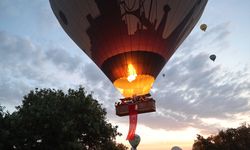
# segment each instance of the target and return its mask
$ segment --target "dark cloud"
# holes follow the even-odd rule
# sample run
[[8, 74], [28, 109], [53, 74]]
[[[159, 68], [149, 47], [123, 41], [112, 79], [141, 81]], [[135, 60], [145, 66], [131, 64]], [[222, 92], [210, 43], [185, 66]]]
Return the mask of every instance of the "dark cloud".
[[20, 104], [22, 98], [28, 91], [33, 89], [37, 87], [46, 88], [46, 87], [53, 88], [69, 88], [73, 84], [78, 86], [85, 81], [81, 80], [80, 73], [84, 62], [77, 56], [73, 56], [69, 54], [66, 50], [62, 49], [54, 49], [46, 50], [40, 47], [33, 43], [30, 39], [18, 37], [4, 32], [0, 32], [0, 82], [0, 95], [1, 99], [0, 103], [6, 104], [10, 106], [15, 107], [12, 105]]
[[20, 102], [17, 101], [17, 99], [18, 97], [20, 101], [21, 99], [22, 97], [25, 92], [29, 92], [26, 90], [29, 88], [24, 82], [20, 80], [16, 80], [12, 78], [8, 77], [5, 77], [1, 76], [0, 81], [0, 103], [2, 106], [6, 106], [10, 111], [13, 111], [14, 107], [12, 106], [16, 106], [19, 105]]
[[89, 93], [93, 91], [95, 98], [99, 99], [102, 104], [106, 107], [108, 111], [115, 111], [108, 108], [114, 108], [114, 103], [121, 96], [109, 80], [94, 63], [86, 63], [82, 58], [84, 57], [69, 54], [65, 49], [59, 48], [52, 48], [47, 50], [34, 44], [30, 39], [18, 37], [18, 36], [11, 35], [5, 32], [0, 32], [0, 82], [0, 103], [11, 107], [7, 108], [13, 110], [13, 107], [20, 104], [23, 96], [36, 87], [41, 88], [59, 88], [65, 90], [69, 88], [78, 88], [81, 84]]
[[[0, 41], [1, 39], [0, 48], [0, 61], [1, 70], [0, 68], [1, 76], [16, 78], [21, 78], [26, 77], [32, 79], [39, 80], [39, 79], [35, 77], [38, 77], [38, 69], [35, 67], [40, 65], [43, 61], [43, 56], [40, 50], [36, 48], [35, 47], [28, 39], [21, 38], [8, 35], [4, 32], [0, 32]], [[34, 66], [33, 68], [32, 70], [32, 66]], [[25, 76], [22, 75], [25, 74]]]
[[116, 90], [112, 83], [98, 67], [92, 62], [93, 63], [88, 63], [84, 65], [84, 67], [81, 72], [81, 76], [86, 79], [84, 86], [87, 87], [88, 91], [93, 91], [94, 97], [98, 99], [107, 109], [108, 112], [110, 112], [110, 114], [114, 113], [114, 103], [119, 100], [118, 98], [122, 97], [120, 93]]
[[47, 51], [46, 52], [46, 57], [54, 64], [61, 69], [65, 70], [65, 69], [69, 72], [73, 72], [77, 70], [82, 66], [81, 63], [82, 63], [81, 58], [76, 56], [72, 56], [65, 50], [61, 48], [59, 50], [59, 48], [57, 49], [51, 49]]

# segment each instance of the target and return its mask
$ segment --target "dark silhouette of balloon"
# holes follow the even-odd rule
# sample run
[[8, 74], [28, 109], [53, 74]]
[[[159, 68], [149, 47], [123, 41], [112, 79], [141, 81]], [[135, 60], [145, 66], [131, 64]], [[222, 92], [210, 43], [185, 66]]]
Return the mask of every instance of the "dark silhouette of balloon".
[[210, 55], [209, 58], [213, 61], [215, 61], [216, 57], [216, 55], [214, 54]]
[[129, 140], [130, 145], [134, 148], [132, 149], [137, 149], [135, 148], [139, 145], [140, 141], [141, 140], [139, 135], [135, 134], [134, 137], [134, 139], [133, 140]]
[[163, 67], [168, 61], [177, 49], [190, 33], [202, 14], [208, 0], [136, 0], [132, 1], [128, 0], [49, 0], [54, 14], [65, 31], [71, 38], [93, 61], [104, 73], [110, 80], [118, 90], [122, 93], [124, 97], [132, 97], [135, 95], [145, 95], [149, 92], [156, 78]]
[[162, 74], [163, 77], [165, 77], [165, 74]]
[[182, 150], [180, 147], [176, 146], [175, 146], [170, 149], [172, 150]]
[[205, 24], [201, 24], [200, 27], [201, 30], [205, 32], [207, 28], [207, 25]]

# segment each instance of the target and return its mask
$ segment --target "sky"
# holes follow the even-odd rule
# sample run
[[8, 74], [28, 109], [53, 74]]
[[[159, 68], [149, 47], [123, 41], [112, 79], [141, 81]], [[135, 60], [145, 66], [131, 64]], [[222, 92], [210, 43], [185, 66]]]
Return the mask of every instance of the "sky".
[[[172, 146], [178, 145], [185, 150], [190, 150], [197, 134], [206, 136], [217, 133], [221, 129], [236, 127], [245, 122], [250, 124], [250, 51], [249, 47], [250, 39], [250, 0], [209, 0], [202, 17], [192, 32], [165, 66], [155, 82], [151, 91], [152, 96], [156, 99], [157, 112], [139, 115], [137, 133], [142, 137], [138, 150], [170, 150]], [[129, 143], [125, 140], [128, 129], [129, 117], [119, 117], [115, 115], [114, 104], [121, 96], [108, 79], [100, 70], [65, 33], [56, 19], [47, 0], [0, 0], [0, 105], [5, 106], [8, 111], [13, 112], [16, 106], [22, 104], [22, 97], [35, 88], [53, 88], [66, 90], [70, 88], [76, 89], [81, 85], [98, 100], [107, 110], [107, 121], [119, 126], [118, 131], [124, 135], [116, 139], [129, 147]], [[201, 23], [206, 23], [208, 27], [206, 32], [202, 32], [199, 28]], [[213, 63], [209, 58], [209, 54], [216, 54], [217, 58]], [[164, 72], [165, 77], [161, 76]]]

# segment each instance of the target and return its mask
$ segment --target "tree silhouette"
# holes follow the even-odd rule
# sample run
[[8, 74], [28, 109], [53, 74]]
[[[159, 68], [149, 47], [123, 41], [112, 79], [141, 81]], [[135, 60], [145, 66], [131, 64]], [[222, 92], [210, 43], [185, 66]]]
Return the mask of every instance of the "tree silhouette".
[[203, 136], [199, 135], [197, 135], [197, 141], [196, 139], [193, 145], [193, 150], [249, 150], [250, 146], [250, 125], [242, 124], [241, 126], [235, 129], [234, 128], [230, 128], [224, 131], [222, 130], [216, 135], [207, 137], [209, 138], [204, 138]]
[[85, 90], [81, 87], [77, 90], [69, 89], [66, 95], [62, 90], [46, 89], [36, 89], [25, 96], [21, 106], [15, 107], [18, 109], [11, 114], [3, 112], [3, 107], [0, 107], [0, 149], [9, 150], [16, 149], [35, 150], [101, 150], [105, 149], [112, 150], [124, 150], [128, 148], [123, 145], [115, 143], [115, 137], [121, 134], [117, 132], [117, 126], [113, 126], [106, 121], [106, 110], [102, 108], [98, 101], [93, 98], [91, 94], [87, 94]]

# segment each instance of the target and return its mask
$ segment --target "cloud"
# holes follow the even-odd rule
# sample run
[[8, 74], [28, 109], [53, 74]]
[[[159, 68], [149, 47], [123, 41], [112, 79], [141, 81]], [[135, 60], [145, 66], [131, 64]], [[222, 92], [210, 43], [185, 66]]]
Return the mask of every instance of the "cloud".
[[74, 56], [70, 56], [67, 51], [61, 48], [56, 48], [58, 49], [49, 49], [45, 54], [49, 61], [51, 61], [54, 65], [63, 70], [65, 69], [66, 70], [69, 72], [73, 72], [77, 70], [81, 65], [82, 62], [80, 57]]
[[[224, 122], [229, 123], [233, 121], [238, 123], [243, 120], [236, 116], [240, 114], [249, 112], [249, 107], [250, 75], [245, 71], [229, 71], [209, 59], [209, 54], [205, 53], [201, 53], [197, 54], [187, 54], [186, 57], [176, 57], [166, 65], [162, 72], [158, 77], [153, 87], [154, 91], [152, 95], [156, 102], [156, 107], [157, 111], [153, 113], [148, 113], [139, 115], [139, 124], [143, 124], [153, 129], [176, 130], [180, 130], [189, 127], [198, 128], [201, 132], [206, 133], [216, 132], [219, 129], [231, 126], [229, 125], [223, 125]], [[118, 122], [128, 123], [128, 118], [126, 117], [122, 118], [113, 116], [111, 117]], [[221, 121], [210, 124], [204, 121], [205, 119], [215, 118]], [[161, 76], [164, 72], [165, 77]]]
[[242, 113], [249, 113], [250, 89], [250, 75], [248, 69], [236, 71], [223, 68], [223, 66], [209, 59], [210, 54], [205, 51], [209, 48], [218, 45], [221, 47], [228, 46], [228, 36], [230, 36], [229, 27], [229, 23], [222, 23], [210, 28], [210, 32], [204, 35], [201, 35], [196, 32], [192, 34], [184, 44], [171, 59], [160, 74], [165, 74], [165, 77], [159, 75], [153, 87], [153, 96], [157, 102], [157, 112], [152, 114], [142, 115], [142, 119], [141, 122], [153, 128], [159, 128], [171, 130], [178, 130], [190, 126], [198, 128], [204, 132], [211, 131], [220, 127], [221, 127], [221, 124], [207, 124], [203, 119], [211, 118], [215, 118], [219, 120], [235, 121], [238, 119], [233, 116]]
[[78, 86], [84, 82], [80, 75], [84, 63], [79, 56], [73, 56], [63, 49], [51, 49], [47, 50], [43, 48], [36, 45], [33, 41], [29, 39], [11, 35], [5, 32], [0, 32], [0, 74], [0, 94], [1, 100], [0, 102], [9, 105], [15, 104], [20, 104], [22, 96], [24, 96], [28, 91], [33, 89], [37, 87], [46, 88], [44, 87], [53, 88], [65, 88], [67, 89], [69, 85], [73, 86]]
[[[165, 77], [159, 75], [153, 87], [152, 95], [157, 101], [157, 112], [145, 114], [139, 116], [139, 123], [140, 123], [152, 128], [159, 128], [167, 130], [177, 130], [191, 127], [206, 131], [215, 129], [217, 124], [209, 124], [203, 121], [209, 118], [215, 118], [221, 120], [232, 120], [239, 114], [247, 114], [249, 110], [250, 83], [248, 70], [236, 71], [227, 70], [215, 62], [209, 61], [209, 54], [205, 52], [201, 52], [203, 48], [206, 49], [210, 46], [213, 47], [227, 43], [227, 38], [230, 34], [228, 27], [224, 25], [212, 26], [210, 35], [201, 35], [194, 32], [163, 69], [162, 73], [164, 73]], [[31, 39], [20, 37], [4, 32], [0, 32], [0, 103], [10, 107], [21, 103], [22, 96], [26, 94], [36, 87], [47, 88], [58, 88], [62, 89], [75, 88], [82, 84], [89, 92], [94, 91], [94, 97], [98, 99], [108, 111], [108, 118], [121, 123], [128, 123], [127, 117], [119, 117], [115, 116], [114, 104], [121, 96], [108, 79], [95, 64], [84, 60], [84, 53], [80, 56], [71, 54], [65, 49], [55, 46], [52, 48], [45, 48], [34, 43]]]
[[229, 47], [230, 47], [229, 38], [231, 34], [231, 29], [230, 22], [221, 22], [223, 23], [219, 23], [209, 24], [208, 27], [207, 31], [205, 32], [200, 31], [198, 24], [195, 29], [188, 37], [183, 43], [177, 51], [178, 53], [178, 57], [185, 56], [187, 55], [185, 54], [196, 54], [202, 52], [207, 52], [209, 53], [215, 51], [220, 52]]
[[[226, 126], [219, 123], [209, 124], [203, 120], [214, 118], [229, 123], [233, 120], [240, 120], [236, 116], [241, 113], [249, 113], [249, 96], [245, 97], [241, 95], [250, 91], [250, 84], [249, 79], [250, 75], [244, 72], [231, 72], [226, 70], [208, 59], [209, 54], [201, 53], [196, 55], [190, 55], [189, 57], [181, 59], [177, 59], [165, 67], [162, 73], [165, 73], [165, 77], [160, 75], [157, 79], [153, 87], [155, 92], [151, 93], [156, 101], [157, 111], [154, 113], [139, 115], [139, 123], [143, 124], [155, 129], [159, 128], [167, 130], [180, 130], [189, 127], [197, 128], [204, 133], [207, 133]], [[118, 118], [119, 122], [126, 122], [127, 120]]]
[[69, 54], [67, 50], [60, 47], [55, 47], [47, 49], [36, 44], [30, 39], [17, 36], [4, 32], [0, 32], [0, 81], [0, 104], [7, 106], [7, 109], [13, 110], [15, 106], [20, 105], [23, 96], [35, 88], [53, 88], [66, 90], [70, 88], [78, 88], [81, 84], [90, 94], [92, 90], [95, 98], [99, 99], [102, 104], [106, 107], [108, 111], [115, 111], [108, 108], [114, 108], [114, 103], [121, 96], [108, 79], [94, 63], [85, 62], [83, 58], [86, 57], [82, 52], [81, 56]]
[[[223, 125], [223, 123], [237, 122], [238, 124], [244, 120], [238, 118], [239, 114], [249, 114], [250, 90], [250, 74], [248, 69], [240, 70], [234, 70], [231, 68], [225, 68], [216, 61], [212, 62], [209, 58], [210, 49], [217, 47], [217, 49], [230, 46], [228, 40], [230, 33], [230, 22], [225, 22], [223, 23], [211, 26], [208, 33], [200, 33], [196, 32], [192, 33], [164, 68], [158, 77], [153, 87], [153, 96], [156, 100], [157, 110], [155, 113], [151, 113], [139, 115], [139, 123], [143, 124], [155, 129], [159, 128], [167, 130], [178, 130], [190, 127], [198, 128], [202, 132], [206, 134], [228, 126], [231, 124]], [[212, 124], [204, 121], [215, 117], [219, 121]], [[128, 122], [128, 119], [116, 118], [120, 122]], [[250, 121], [248, 117], [245, 121]], [[164, 72], [165, 77], [161, 76]]]

